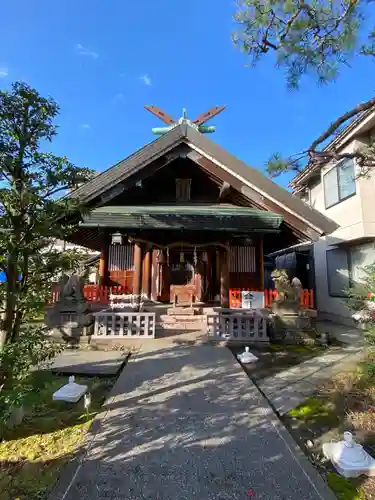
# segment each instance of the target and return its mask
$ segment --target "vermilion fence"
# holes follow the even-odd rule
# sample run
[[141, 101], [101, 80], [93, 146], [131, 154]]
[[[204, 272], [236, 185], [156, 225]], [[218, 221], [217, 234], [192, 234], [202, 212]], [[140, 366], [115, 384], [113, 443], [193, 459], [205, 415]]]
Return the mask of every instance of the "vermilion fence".
[[[241, 296], [243, 291], [256, 291], [243, 288], [238, 288], [234, 289], [230, 289], [229, 296], [230, 308], [241, 308]], [[314, 299], [313, 290], [303, 289], [301, 296], [301, 306], [307, 308], [314, 309]], [[277, 296], [277, 291], [273, 289], [265, 289], [264, 292], [264, 303], [265, 307], [270, 307]]]
[[[85, 285], [83, 289], [84, 295], [88, 301], [103, 304], [108, 304], [110, 295], [119, 295], [132, 293], [128, 286], [112, 286], [90, 285]], [[229, 289], [229, 298], [230, 308], [241, 308], [241, 295], [242, 291], [256, 291], [243, 288]], [[312, 309], [314, 309], [314, 297], [313, 290], [303, 289], [301, 296], [301, 306]], [[264, 292], [264, 303], [265, 307], [270, 307], [277, 296], [277, 291], [273, 289], [266, 289]], [[57, 285], [52, 294], [52, 301], [53, 303], [57, 301], [60, 296]]]
[[[116, 295], [127, 294], [132, 293], [127, 286], [112, 286], [90, 285], [85, 285], [83, 289], [84, 296], [89, 302], [93, 302], [103, 304], [108, 304], [110, 295]], [[55, 303], [59, 297], [59, 293], [57, 285], [52, 294], [52, 302]]]

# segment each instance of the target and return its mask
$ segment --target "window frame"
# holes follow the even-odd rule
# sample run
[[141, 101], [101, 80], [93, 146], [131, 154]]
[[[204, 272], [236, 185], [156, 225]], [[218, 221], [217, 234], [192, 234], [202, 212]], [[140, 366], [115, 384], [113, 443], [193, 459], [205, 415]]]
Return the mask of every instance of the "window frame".
[[[323, 174], [323, 187], [324, 195], [325, 209], [331, 208], [348, 199], [356, 194], [356, 188], [355, 167], [356, 165], [354, 159], [344, 158], [334, 165], [333, 167]], [[343, 197], [341, 197], [340, 179], [339, 175], [339, 171], [340, 165], [347, 161], [351, 161], [352, 162], [354, 177], [354, 191], [351, 193]], [[336, 177], [336, 183], [338, 194], [338, 201], [327, 205], [327, 200], [325, 186], [325, 179], [328, 174], [332, 173], [332, 171], [335, 171]]]
[[[353, 259], [352, 252], [353, 248], [360, 249], [367, 244], [372, 244], [375, 252], [375, 240], [367, 243], [362, 243], [358, 245], [349, 245], [341, 249], [346, 252], [348, 270], [348, 284], [350, 289], [355, 285], [355, 281], [353, 277]], [[344, 292], [343, 295], [337, 294], [332, 294], [330, 290], [330, 281], [328, 271], [328, 253], [339, 249], [338, 247], [334, 248], [330, 248], [326, 249], [326, 267], [327, 287], [329, 296], [335, 298], [344, 298], [347, 296]]]
[[[326, 250], [326, 270], [327, 284], [328, 294], [330, 297], [337, 298], [345, 298], [346, 296], [345, 292], [342, 292], [342, 294], [336, 294], [331, 292], [330, 280], [330, 276], [328, 272], [329, 268], [328, 263], [328, 254], [331, 252], [339, 250], [339, 249], [340, 248], [330, 248]], [[351, 285], [351, 268], [350, 253], [348, 249], [347, 248], [344, 248], [340, 249], [346, 253], [347, 266], [348, 276], [348, 286], [350, 289]]]

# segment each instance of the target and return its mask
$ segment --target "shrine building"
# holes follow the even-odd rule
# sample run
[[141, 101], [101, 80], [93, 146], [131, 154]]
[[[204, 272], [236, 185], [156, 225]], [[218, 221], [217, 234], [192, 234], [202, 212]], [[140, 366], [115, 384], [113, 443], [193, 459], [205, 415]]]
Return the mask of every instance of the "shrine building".
[[191, 296], [192, 301], [220, 303], [223, 308], [229, 306], [229, 288], [241, 288], [262, 291], [265, 285], [264, 262], [265, 256], [302, 242], [313, 241], [335, 230], [336, 224], [275, 183], [258, 170], [249, 166], [207, 136], [214, 128], [203, 124], [224, 109], [215, 107], [195, 120], [189, 120], [185, 113], [178, 122], [154, 106], [146, 108], [164, 121], [167, 126], [153, 130], [159, 137], [77, 189], [70, 196], [80, 201], [88, 211], [81, 219], [78, 228], [71, 237], [71, 242], [100, 252], [100, 284], [105, 285], [122, 285], [125, 291], [138, 297], [144, 294], [153, 301], [170, 302]]

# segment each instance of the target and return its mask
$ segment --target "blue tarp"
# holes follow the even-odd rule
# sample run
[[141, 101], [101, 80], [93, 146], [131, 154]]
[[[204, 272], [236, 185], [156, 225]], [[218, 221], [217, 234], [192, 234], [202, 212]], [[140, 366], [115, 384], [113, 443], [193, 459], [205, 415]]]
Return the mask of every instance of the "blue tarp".
[[[7, 282], [7, 277], [5, 272], [1, 271], [0, 274], [0, 283], [4, 283]], [[21, 275], [19, 275], [18, 278], [19, 282], [21, 279]]]

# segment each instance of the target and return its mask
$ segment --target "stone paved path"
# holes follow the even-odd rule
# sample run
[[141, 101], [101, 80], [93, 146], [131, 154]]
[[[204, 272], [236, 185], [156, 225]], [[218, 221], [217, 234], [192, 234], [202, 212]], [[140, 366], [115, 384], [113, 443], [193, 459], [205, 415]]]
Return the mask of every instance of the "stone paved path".
[[363, 359], [363, 350], [360, 344], [353, 344], [340, 349], [332, 350], [322, 355], [310, 359], [298, 365], [280, 372], [275, 375], [266, 378], [258, 382], [258, 386], [276, 411], [282, 416], [297, 406], [317, 391], [318, 386], [327, 381], [334, 375], [347, 370], [350, 370]]
[[267, 402], [245, 374], [228, 349], [221, 347], [184, 345], [137, 353], [124, 369], [103, 412], [95, 421], [87, 452], [79, 466], [67, 471], [52, 496], [52, 500], [120, 499], [125, 500], [243, 500], [250, 498], [268, 500], [331, 500], [335, 498], [323, 481], [300, 451], [272, 411]]

